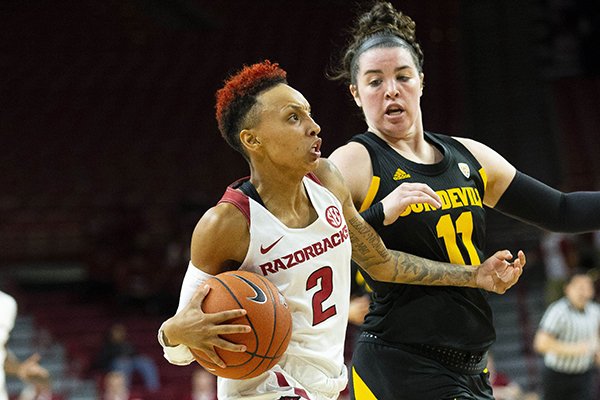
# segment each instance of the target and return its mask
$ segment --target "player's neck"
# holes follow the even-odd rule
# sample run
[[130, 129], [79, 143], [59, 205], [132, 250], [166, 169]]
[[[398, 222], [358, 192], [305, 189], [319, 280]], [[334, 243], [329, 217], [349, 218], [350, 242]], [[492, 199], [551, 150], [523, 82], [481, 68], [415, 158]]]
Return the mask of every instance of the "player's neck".
[[285, 225], [291, 228], [302, 228], [307, 226], [313, 222], [316, 218], [316, 214], [301, 180], [294, 183], [289, 181], [257, 180], [250, 178], [266, 208]]

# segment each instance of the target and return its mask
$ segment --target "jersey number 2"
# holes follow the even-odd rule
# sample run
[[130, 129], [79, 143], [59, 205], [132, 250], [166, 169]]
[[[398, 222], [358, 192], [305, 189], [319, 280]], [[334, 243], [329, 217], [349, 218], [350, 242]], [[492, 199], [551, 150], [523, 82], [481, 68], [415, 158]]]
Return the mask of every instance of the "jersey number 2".
[[320, 289], [316, 291], [312, 298], [313, 320], [312, 326], [316, 325], [337, 314], [335, 304], [323, 310], [323, 302], [327, 300], [331, 295], [333, 290], [333, 272], [331, 267], [322, 267], [311, 274], [308, 278], [306, 286], [306, 290], [310, 290], [316, 287], [320, 282]]
[[467, 250], [470, 260], [470, 265], [479, 264], [480, 260], [472, 240], [473, 228], [473, 220], [471, 211], [465, 211], [457, 218], [455, 223], [453, 223], [451, 216], [448, 214], [442, 216], [437, 223], [436, 228], [438, 238], [443, 238], [449, 258], [450, 263], [465, 265], [466, 264], [458, 246], [458, 233], [462, 238], [462, 242]]

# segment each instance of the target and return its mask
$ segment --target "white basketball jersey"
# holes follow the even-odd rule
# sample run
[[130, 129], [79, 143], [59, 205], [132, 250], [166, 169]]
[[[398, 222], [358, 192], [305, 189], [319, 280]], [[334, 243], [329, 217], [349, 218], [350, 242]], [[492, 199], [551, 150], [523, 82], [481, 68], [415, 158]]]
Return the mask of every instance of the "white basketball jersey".
[[[250, 271], [264, 276], [274, 283], [285, 297], [292, 314], [293, 332], [286, 355], [278, 367], [291, 374], [294, 379], [311, 392], [330, 393], [344, 389], [346, 377], [346, 368], [344, 364], [344, 341], [347, 324], [350, 290], [350, 273], [351, 245], [347, 226], [343, 217], [341, 204], [331, 192], [316, 182], [316, 177], [310, 175], [302, 180], [318, 218], [306, 228], [288, 228], [258, 202], [237, 190], [229, 188], [222, 200], [236, 205], [249, 219], [250, 241], [247, 256], [239, 269]], [[228, 386], [226, 392], [233, 394], [235, 386], [248, 386], [249, 382], [223, 379], [218, 388]]]
[[15, 299], [11, 296], [1, 291], [0, 292], [0, 400], [8, 400], [8, 395], [6, 391], [4, 364], [7, 356], [6, 349], [6, 344], [9, 340], [10, 334], [14, 326], [17, 313], [17, 305]]

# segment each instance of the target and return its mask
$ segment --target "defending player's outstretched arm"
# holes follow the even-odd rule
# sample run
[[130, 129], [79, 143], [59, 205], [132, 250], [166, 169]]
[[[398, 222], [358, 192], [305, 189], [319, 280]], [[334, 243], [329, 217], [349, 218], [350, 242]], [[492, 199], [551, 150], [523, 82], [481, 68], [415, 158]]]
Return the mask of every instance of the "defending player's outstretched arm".
[[458, 286], [479, 288], [502, 294], [517, 282], [522, 273], [522, 269], [526, 262], [524, 253], [519, 250], [518, 257], [513, 263], [508, 262], [514, 257], [508, 250], [499, 251], [480, 265], [469, 266], [445, 263], [422, 258], [402, 252], [387, 249], [377, 232], [362, 218], [354, 206], [348, 190], [344, 185], [342, 176], [332, 163], [326, 160], [322, 160], [317, 173], [324, 185], [337, 195], [341, 202], [349, 230], [353, 248], [352, 257], [373, 279], [380, 281], [411, 284], [442, 286]]

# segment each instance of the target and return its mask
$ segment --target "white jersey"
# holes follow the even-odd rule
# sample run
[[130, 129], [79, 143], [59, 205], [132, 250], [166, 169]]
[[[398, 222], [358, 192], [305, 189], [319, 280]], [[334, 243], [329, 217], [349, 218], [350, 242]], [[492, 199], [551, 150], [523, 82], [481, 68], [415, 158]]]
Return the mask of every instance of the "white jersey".
[[6, 351], [6, 343], [8, 342], [10, 334], [14, 326], [17, 312], [17, 305], [15, 299], [11, 296], [1, 291], [0, 292], [0, 366], [2, 366], [0, 369], [0, 400], [8, 400], [8, 396], [6, 390], [4, 364], [7, 356]]
[[285, 356], [275, 368], [259, 377], [248, 380], [234, 380], [219, 378], [219, 399], [247, 398], [260, 399], [276, 399], [282, 396], [297, 396], [308, 399], [334, 399], [346, 387], [347, 373], [344, 361], [344, 343], [349, 307], [351, 246], [347, 225], [343, 217], [341, 204], [333, 194], [318, 183], [316, 177], [310, 175], [302, 180], [318, 218], [306, 228], [288, 228], [256, 200], [247, 196], [240, 191], [229, 188], [221, 201], [235, 204], [249, 220], [250, 238], [248, 253], [240, 268], [265, 276], [274, 283], [285, 297], [292, 314], [293, 333]]

